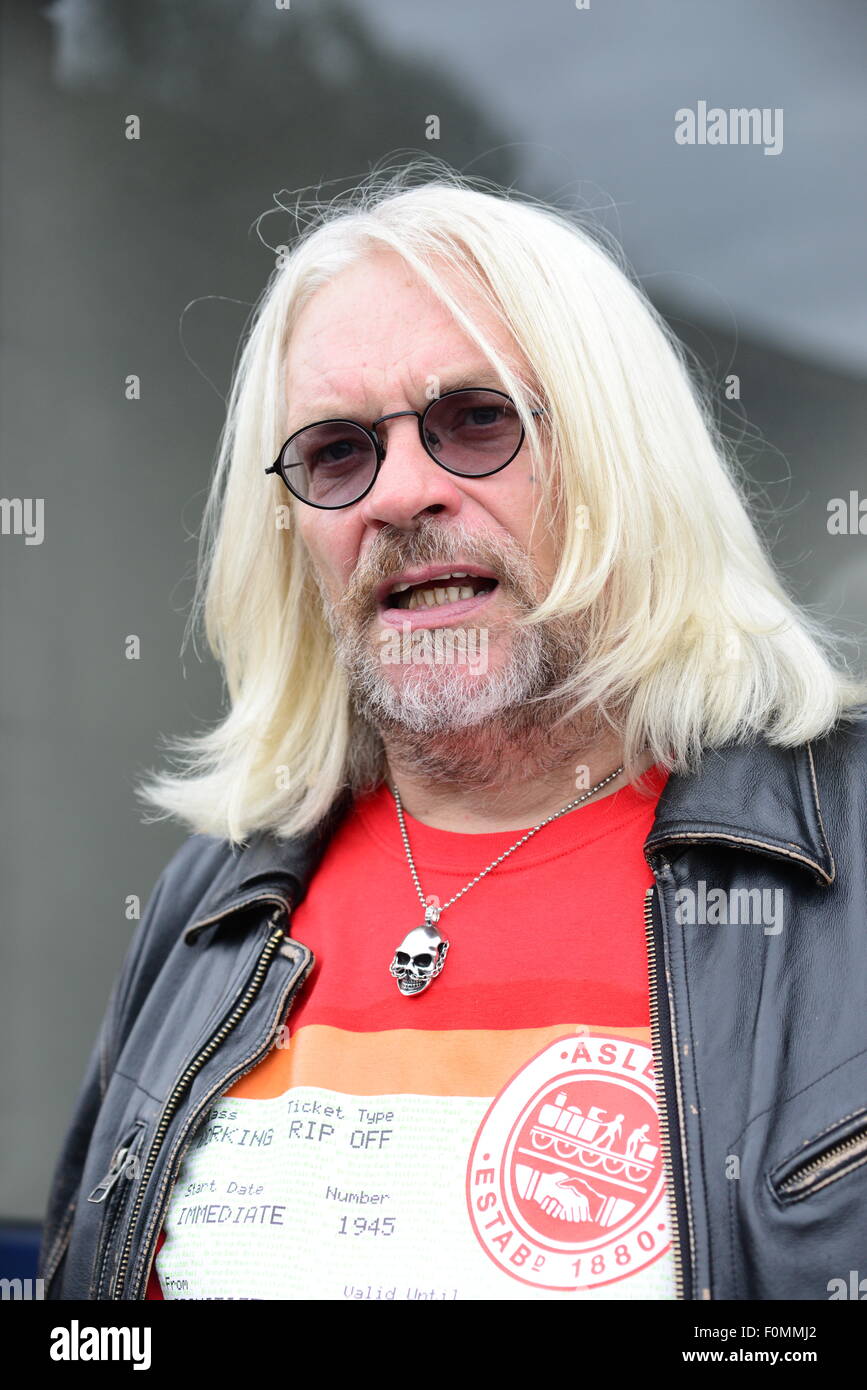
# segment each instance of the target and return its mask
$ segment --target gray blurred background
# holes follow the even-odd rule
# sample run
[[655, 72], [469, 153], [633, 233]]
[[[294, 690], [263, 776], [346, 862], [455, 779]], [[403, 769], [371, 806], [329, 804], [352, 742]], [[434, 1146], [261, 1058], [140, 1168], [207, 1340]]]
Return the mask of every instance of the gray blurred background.
[[[867, 6], [856, 0], [593, 0], [581, 10], [570, 0], [355, 0], [354, 4], [268, 0], [7, 0], [2, 10], [1, 497], [44, 499], [44, 539], [30, 546], [22, 534], [0, 534], [2, 1027], [0, 1218], [37, 1221], [89, 1051], [134, 924], [124, 914], [128, 894], [145, 899], [185, 831], [168, 823], [144, 826], [132, 787], [159, 759], [159, 739], [217, 720], [223, 705], [220, 678], [210, 659], [180, 650], [192, 589], [197, 533], [238, 337], [274, 262], [254, 219], [304, 187], [331, 197], [374, 165], [420, 153], [585, 213], [621, 242], [651, 296], [699, 358], [754, 484], [763, 524], [788, 586], [854, 643], [865, 640], [867, 537], [828, 534], [829, 499], [865, 494], [867, 299], [864, 271]], [[783, 109], [784, 145], [776, 156], [755, 145], [679, 145], [674, 138], [676, 110], [708, 106]], [[278, 211], [261, 225], [271, 248], [289, 238], [291, 219]], [[125, 378], [141, 377], [141, 399], [125, 399]], [[129, 114], [141, 118], [141, 139], [124, 138]], [[740, 400], [724, 398], [729, 375], [740, 378]], [[125, 659], [131, 634], [141, 638], [140, 660]], [[440, 139], [428, 140], [429, 116], [439, 117]]]

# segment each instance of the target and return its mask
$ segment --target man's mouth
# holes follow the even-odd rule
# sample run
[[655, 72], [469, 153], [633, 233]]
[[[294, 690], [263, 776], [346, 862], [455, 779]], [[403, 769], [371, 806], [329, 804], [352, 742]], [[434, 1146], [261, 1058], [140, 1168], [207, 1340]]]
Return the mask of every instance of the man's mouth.
[[427, 566], [423, 572], [408, 571], [385, 582], [378, 587], [376, 593], [381, 613], [393, 618], [397, 612], [420, 612], [425, 615], [437, 616], [442, 609], [442, 618], [474, 608], [499, 586], [495, 576], [460, 567], [451, 568]]
[[497, 586], [495, 580], [470, 575], [465, 571], [458, 570], [418, 584], [399, 583], [391, 592], [386, 601], [386, 606], [410, 610], [422, 607], [430, 607], [472, 598], [481, 593], [488, 592]]

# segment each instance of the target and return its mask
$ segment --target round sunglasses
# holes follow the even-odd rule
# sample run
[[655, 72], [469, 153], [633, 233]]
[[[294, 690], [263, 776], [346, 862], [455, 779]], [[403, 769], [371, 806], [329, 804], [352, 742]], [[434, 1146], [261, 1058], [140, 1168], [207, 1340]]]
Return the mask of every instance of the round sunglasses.
[[[487, 477], [505, 468], [519, 452], [526, 433], [511, 397], [502, 392], [482, 387], [449, 391], [431, 401], [423, 412], [404, 410], [380, 417], [369, 428], [349, 419], [328, 419], [301, 428], [285, 441], [276, 460], [264, 472], [278, 474], [292, 494], [309, 505], [323, 509], [336, 509], [352, 505], [371, 491], [386, 456], [387, 444], [377, 432], [377, 425], [404, 415], [417, 417], [421, 444], [434, 462], [452, 474], [467, 477]], [[533, 414], [544, 414], [539, 408]]]

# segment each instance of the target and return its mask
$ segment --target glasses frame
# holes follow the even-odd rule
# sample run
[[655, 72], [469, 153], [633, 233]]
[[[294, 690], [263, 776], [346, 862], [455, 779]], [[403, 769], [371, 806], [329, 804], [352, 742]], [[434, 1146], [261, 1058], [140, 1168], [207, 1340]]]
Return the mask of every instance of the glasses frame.
[[[264, 472], [279, 476], [293, 496], [307, 505], [323, 510], [338, 510], [354, 505], [365, 497], [374, 486], [386, 457], [388, 441], [380, 438], [376, 427], [387, 421], [404, 416], [416, 416], [418, 423], [419, 437], [423, 448], [433, 462], [454, 476], [473, 479], [492, 476], [507, 467], [519, 453], [525, 439], [525, 429], [522, 421], [518, 444], [508, 459], [483, 473], [465, 473], [450, 467], [435, 456], [425, 437], [425, 422], [429, 412], [443, 400], [455, 395], [484, 392], [498, 397], [514, 406], [514, 401], [506, 393], [490, 387], [464, 387], [446, 392], [430, 401], [423, 412], [408, 410], [391, 413], [378, 418], [368, 427], [346, 417], [338, 417], [311, 422], [297, 430], [284, 442], [276, 459]], [[349, 502], [328, 505], [314, 502], [300, 494], [289, 480], [283, 466], [283, 458], [292, 441], [308, 429], [329, 424], [345, 424], [354, 426], [365, 434], [373, 446], [376, 457], [376, 465], [370, 482], [360, 494]], [[544, 409], [534, 409], [531, 413], [536, 417], [545, 414]]]

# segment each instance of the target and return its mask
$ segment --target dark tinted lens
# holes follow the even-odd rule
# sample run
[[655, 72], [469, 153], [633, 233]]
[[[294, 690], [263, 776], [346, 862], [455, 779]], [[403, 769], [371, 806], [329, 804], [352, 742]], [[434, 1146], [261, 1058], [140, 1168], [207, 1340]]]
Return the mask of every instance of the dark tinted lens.
[[520, 446], [522, 434], [521, 421], [511, 401], [496, 393], [483, 390], [468, 390], [446, 395], [432, 405], [425, 419], [425, 433], [429, 447], [438, 460], [449, 468], [468, 475], [483, 474], [503, 465], [513, 457]]
[[297, 493], [310, 502], [325, 507], [335, 507], [348, 504], [362, 495], [372, 480], [376, 466], [376, 455], [372, 443], [359, 427], [348, 422], [333, 421], [311, 426], [297, 434], [284, 449], [282, 463], [286, 478]]

